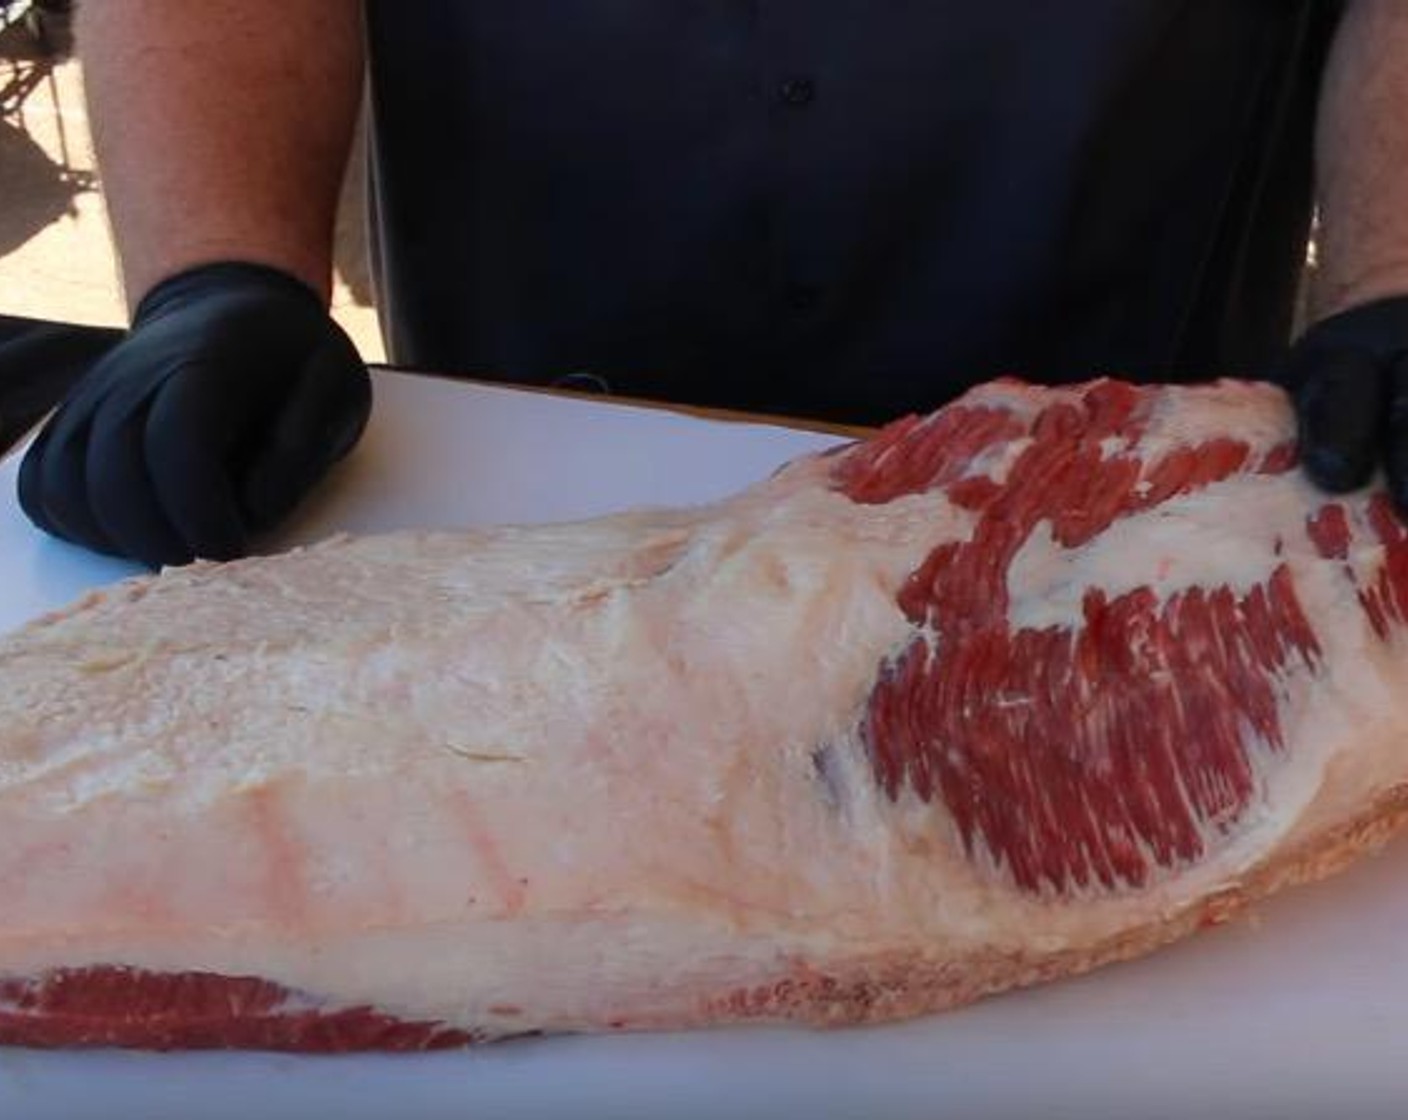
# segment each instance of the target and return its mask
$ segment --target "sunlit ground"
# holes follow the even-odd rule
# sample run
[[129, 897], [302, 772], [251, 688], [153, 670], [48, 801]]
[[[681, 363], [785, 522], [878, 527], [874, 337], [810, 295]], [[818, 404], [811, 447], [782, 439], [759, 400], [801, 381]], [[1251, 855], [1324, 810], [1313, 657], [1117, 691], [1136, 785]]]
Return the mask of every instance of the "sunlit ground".
[[[39, 57], [20, 28], [0, 31], [0, 221], [0, 313], [75, 322], [117, 325], [124, 322], [125, 310], [91, 145], [80, 66], [71, 60], [49, 64]], [[382, 360], [384, 352], [367, 281], [360, 177], [350, 179], [339, 226], [334, 313], [368, 361]]]

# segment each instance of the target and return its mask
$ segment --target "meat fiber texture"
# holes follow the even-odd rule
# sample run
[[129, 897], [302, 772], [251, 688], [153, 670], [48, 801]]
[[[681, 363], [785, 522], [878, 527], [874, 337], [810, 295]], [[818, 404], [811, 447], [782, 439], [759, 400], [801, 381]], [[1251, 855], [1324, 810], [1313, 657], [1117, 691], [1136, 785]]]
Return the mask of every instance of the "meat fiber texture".
[[693, 1027], [752, 1021], [850, 1024], [912, 1016], [1147, 952], [1286, 884], [1327, 874], [1386, 838], [1405, 815], [1408, 538], [1380, 490], [1329, 499], [1296, 470], [1291, 411], [1278, 389], [1245, 383], [1140, 389], [1105, 380], [1062, 390], [995, 382], [928, 417], [905, 419], [865, 441], [795, 461], [766, 481], [717, 504], [556, 525], [372, 536], [223, 565], [201, 564], [118, 585], [8, 636], [0, 653], [0, 1042], [44, 1046], [425, 1049], [529, 1033]]

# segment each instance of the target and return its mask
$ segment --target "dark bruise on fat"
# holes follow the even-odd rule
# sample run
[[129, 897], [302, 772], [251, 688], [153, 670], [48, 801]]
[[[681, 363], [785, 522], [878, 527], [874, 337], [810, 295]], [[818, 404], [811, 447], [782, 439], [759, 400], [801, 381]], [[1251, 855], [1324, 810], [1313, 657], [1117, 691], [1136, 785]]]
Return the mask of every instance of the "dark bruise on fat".
[[[858, 502], [880, 502], [942, 486], [951, 501], [976, 515], [970, 538], [937, 546], [904, 585], [897, 603], [916, 628], [912, 642], [879, 676], [861, 728], [877, 783], [892, 801], [907, 789], [925, 801], [943, 798], [971, 859], [982, 851], [1031, 893], [1143, 886], [1157, 867], [1170, 868], [1203, 856], [1209, 838], [1224, 833], [1238, 821], [1259, 791], [1253, 746], [1276, 752], [1284, 746], [1278, 706], [1280, 679], [1295, 666], [1314, 669], [1321, 652], [1286, 563], [1276, 562], [1267, 579], [1239, 592], [1227, 586], [1195, 586], [1161, 598], [1147, 585], [1113, 597], [1092, 586], [1083, 595], [1080, 620], [1067, 627], [1017, 628], [1011, 624], [1006, 572], [1024, 543], [1043, 524], [1060, 547], [1078, 549], [1116, 522], [1241, 473], [1281, 473], [1296, 460], [1283, 446], [1254, 462], [1248, 444], [1225, 437], [1166, 449], [1147, 462], [1138, 445], [1146, 424], [1144, 397], [1130, 385], [1101, 383], [1018, 424], [1013, 413], [951, 407], [932, 426], [898, 425], [879, 449], [843, 462], [833, 476], [837, 487]], [[967, 473], [977, 454], [1013, 438], [1021, 440], [1002, 482]]]
[[822, 795], [827, 805], [834, 810], [840, 810], [845, 804], [842, 776], [840, 772], [836, 745], [827, 743], [814, 748], [811, 754], [814, 774], [821, 787]]

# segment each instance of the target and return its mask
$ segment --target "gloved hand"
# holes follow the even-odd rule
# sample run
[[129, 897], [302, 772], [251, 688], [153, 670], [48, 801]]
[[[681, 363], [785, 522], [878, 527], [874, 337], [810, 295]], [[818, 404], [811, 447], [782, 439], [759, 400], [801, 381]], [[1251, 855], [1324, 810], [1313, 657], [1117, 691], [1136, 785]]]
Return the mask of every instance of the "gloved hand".
[[0, 315], [0, 456], [6, 452], [60, 402], [90, 368], [122, 339], [124, 332], [117, 329]]
[[284, 273], [260, 266], [224, 262], [192, 269], [160, 283], [141, 301], [128, 334], [82, 378], [31, 446], [20, 468], [19, 497], [23, 510], [42, 530], [97, 551], [133, 558], [153, 567], [244, 555], [254, 535], [274, 527], [359, 439], [371, 410], [370, 378], [351, 341], [329, 317], [314, 291]]
[[1383, 466], [1391, 496], [1399, 509], [1408, 512], [1408, 296], [1381, 299], [1345, 310], [1311, 326], [1291, 349], [1282, 380], [1293, 394], [1299, 421], [1302, 466], [1320, 488], [1336, 493], [1354, 490], [1368, 483], [1377, 468]]

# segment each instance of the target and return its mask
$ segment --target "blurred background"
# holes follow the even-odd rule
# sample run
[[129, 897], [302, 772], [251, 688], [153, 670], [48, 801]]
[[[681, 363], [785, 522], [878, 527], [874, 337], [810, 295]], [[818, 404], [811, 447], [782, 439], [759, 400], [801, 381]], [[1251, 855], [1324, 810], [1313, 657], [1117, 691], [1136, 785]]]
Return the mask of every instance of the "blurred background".
[[[88, 125], [81, 67], [72, 54], [70, 0], [0, 0], [0, 314], [119, 326], [125, 322], [125, 310]], [[375, 315], [367, 265], [363, 163], [360, 145], [351, 160], [337, 232], [334, 314], [354, 340], [366, 361], [381, 361], [385, 354]]]

